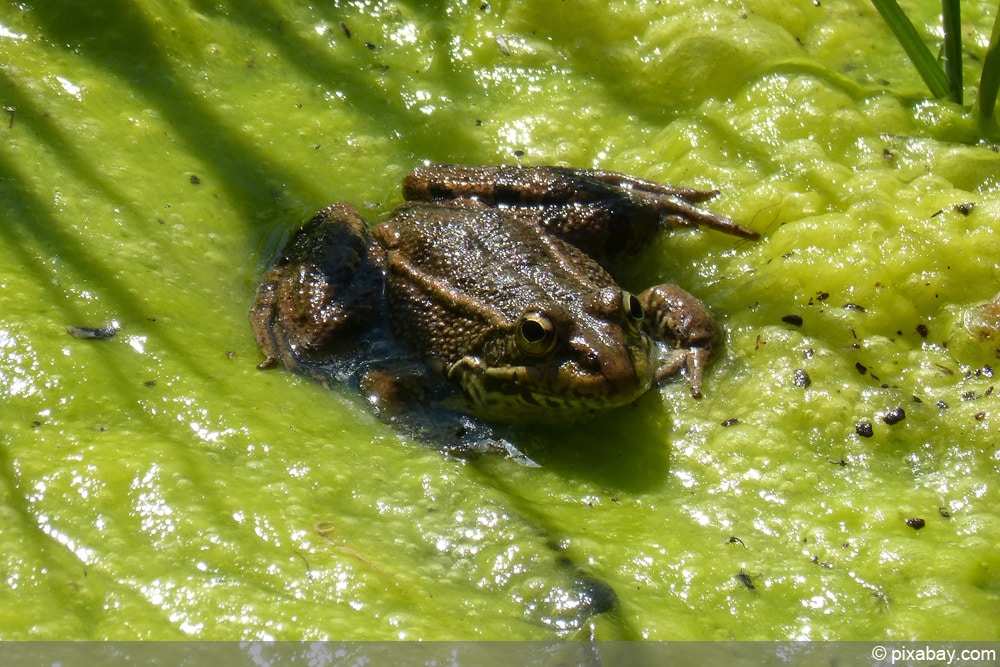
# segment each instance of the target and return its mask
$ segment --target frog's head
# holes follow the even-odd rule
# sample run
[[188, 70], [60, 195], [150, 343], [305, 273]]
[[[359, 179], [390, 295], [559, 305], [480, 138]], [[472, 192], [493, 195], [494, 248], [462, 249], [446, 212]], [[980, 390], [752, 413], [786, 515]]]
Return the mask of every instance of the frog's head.
[[547, 422], [572, 420], [632, 402], [651, 387], [655, 372], [652, 343], [642, 330], [643, 308], [636, 296], [615, 287], [608, 287], [573, 303], [528, 306], [515, 320], [484, 339], [477, 349], [463, 356], [445, 370], [448, 378], [460, 386], [471, 411], [484, 418], [500, 422]]

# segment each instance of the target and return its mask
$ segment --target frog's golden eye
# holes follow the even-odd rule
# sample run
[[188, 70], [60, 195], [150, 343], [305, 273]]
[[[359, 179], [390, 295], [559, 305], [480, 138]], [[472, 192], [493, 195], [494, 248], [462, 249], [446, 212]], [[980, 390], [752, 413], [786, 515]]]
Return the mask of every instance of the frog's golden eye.
[[622, 303], [624, 312], [628, 323], [637, 330], [642, 326], [645, 314], [641, 301], [635, 295], [630, 292], [622, 290]]
[[516, 336], [517, 347], [524, 353], [533, 356], [543, 356], [549, 354], [555, 347], [557, 340], [556, 328], [550, 317], [538, 311], [528, 311], [522, 315], [517, 325]]

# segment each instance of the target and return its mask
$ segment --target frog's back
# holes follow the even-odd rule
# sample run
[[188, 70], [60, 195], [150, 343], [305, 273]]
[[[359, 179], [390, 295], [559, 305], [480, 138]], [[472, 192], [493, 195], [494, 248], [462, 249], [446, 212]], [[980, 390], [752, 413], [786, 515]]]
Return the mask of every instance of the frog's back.
[[526, 308], [542, 308], [554, 304], [568, 310], [578, 309], [582, 296], [615, 283], [594, 260], [570, 244], [548, 235], [535, 223], [519, 219], [515, 211], [465, 201], [452, 204], [412, 204], [398, 209], [390, 224], [391, 231], [385, 235], [389, 249], [386, 263], [390, 317], [397, 336], [449, 364], [478, 346], [485, 337], [510, 330]]

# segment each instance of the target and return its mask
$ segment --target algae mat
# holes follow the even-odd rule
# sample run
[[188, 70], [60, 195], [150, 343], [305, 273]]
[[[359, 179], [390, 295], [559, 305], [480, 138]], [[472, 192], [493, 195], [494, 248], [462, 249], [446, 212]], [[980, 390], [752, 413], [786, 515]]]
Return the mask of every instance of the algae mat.
[[[863, 2], [433, 2], [63, 2], [21, 2], [0, 10], [2, 128], [0, 257], [0, 529], [3, 537], [0, 639], [795, 639], [996, 639], [1000, 634], [1000, 581], [996, 323], [981, 306], [1000, 291], [1000, 160], [991, 129], [975, 125], [970, 110], [926, 99], [921, 83], [871, 7]], [[533, 469], [502, 458], [459, 461], [400, 437], [366, 413], [360, 399], [281, 372], [262, 373], [246, 315], [256, 282], [291, 230], [328, 201], [351, 200], [373, 221], [400, 201], [400, 176], [423, 162], [555, 164], [612, 169], [659, 181], [722, 190], [710, 206], [762, 232], [756, 244], [689, 229], [668, 234], [630, 268], [630, 288], [673, 280], [703, 298], [719, 315], [728, 336], [698, 402], [677, 382], [586, 427], [548, 435]], [[984, 3], [966, 6], [967, 80], [972, 82], [993, 21]], [[119, 328], [108, 341], [72, 338], [69, 326]], [[932, 45], [937, 31], [931, 8], [914, 17]]]

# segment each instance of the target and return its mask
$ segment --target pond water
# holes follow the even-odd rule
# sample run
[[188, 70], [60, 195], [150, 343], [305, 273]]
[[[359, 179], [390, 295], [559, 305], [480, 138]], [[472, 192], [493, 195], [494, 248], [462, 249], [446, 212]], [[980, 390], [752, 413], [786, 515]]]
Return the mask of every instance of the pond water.
[[[998, 393], [1000, 341], [982, 305], [1000, 292], [1000, 160], [995, 129], [978, 126], [970, 109], [927, 99], [922, 83], [869, 4], [859, 1], [515, 2], [199, 2], [21, 2], [0, 10], [2, 116], [0, 263], [0, 505], [6, 585], [0, 589], [0, 639], [883, 639], [996, 639], [1000, 634]], [[728, 337], [696, 402], [680, 381], [585, 426], [533, 434], [535, 469], [498, 456], [462, 461], [405, 439], [370, 415], [358, 398], [283, 372], [262, 372], [247, 315], [256, 283], [289, 234], [321, 205], [348, 199], [374, 221], [400, 201], [400, 177], [421, 162], [557, 164], [618, 170], [661, 182], [721, 190], [711, 207], [761, 232], [758, 243], [690, 229], [667, 234], [628, 269], [630, 289], [670, 280], [689, 288], [717, 313]], [[988, 1], [965, 6], [968, 82], [974, 82], [993, 20]], [[109, 340], [82, 340], [66, 334], [66, 326], [118, 328]], [[938, 31], [931, 5], [913, 15], [930, 44]]]

